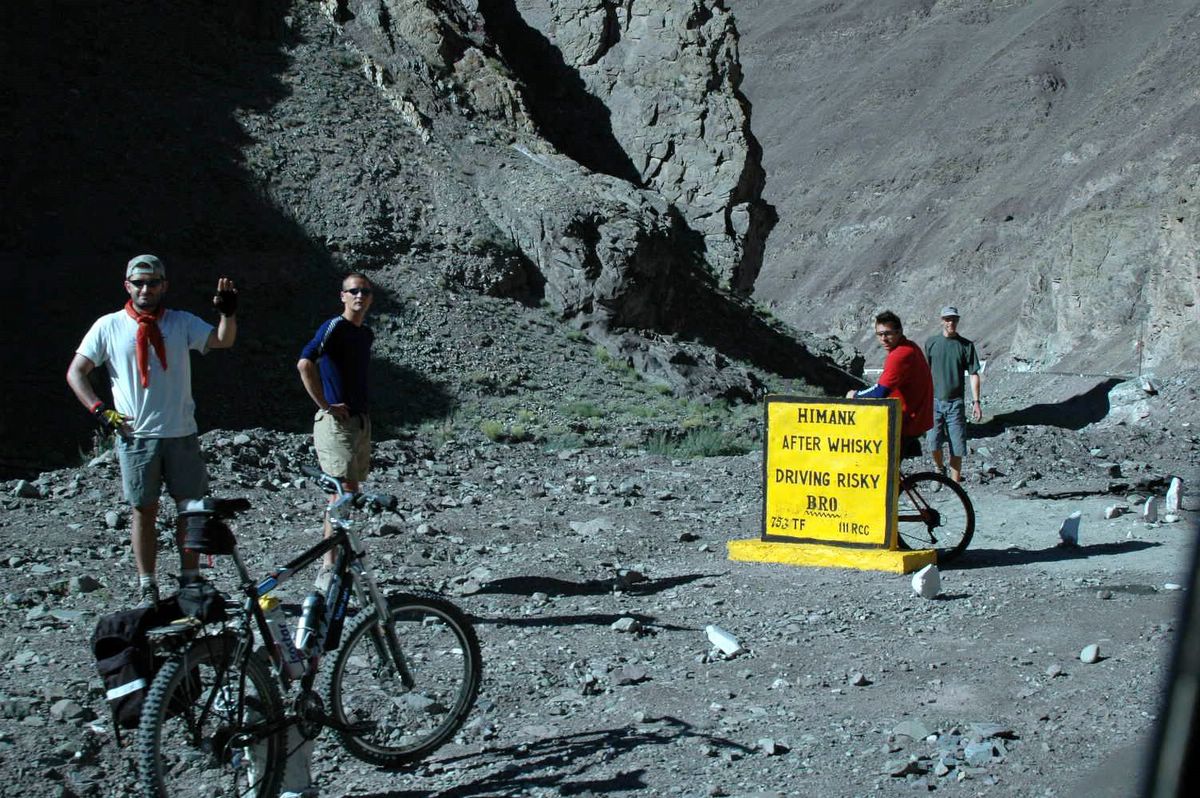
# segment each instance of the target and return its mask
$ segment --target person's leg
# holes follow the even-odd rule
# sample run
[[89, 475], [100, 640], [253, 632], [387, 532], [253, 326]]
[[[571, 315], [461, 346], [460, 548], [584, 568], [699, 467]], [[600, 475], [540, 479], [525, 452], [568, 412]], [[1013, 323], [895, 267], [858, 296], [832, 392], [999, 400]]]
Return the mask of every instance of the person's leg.
[[947, 436], [945, 434], [946, 426], [944, 412], [944, 402], [934, 399], [934, 423], [927, 435], [928, 443], [937, 473], [944, 473], [945, 467], [942, 448]]
[[[178, 505], [186, 500], [201, 499], [207, 494], [208, 486], [207, 475], [197, 435], [192, 435], [181, 438], [163, 439], [161, 443], [164, 476], [168, 490]], [[176, 514], [176, 544], [180, 556], [181, 582], [186, 583], [199, 578], [199, 554], [185, 549], [186, 520]]]
[[962, 470], [962, 457], [952, 455], [949, 459], [950, 464], [949, 469], [951, 478], [956, 482], [961, 483], [962, 479], [961, 468]]
[[962, 399], [952, 401], [947, 409], [946, 418], [949, 440], [951, 477], [957, 482], [962, 483], [962, 463], [966, 450], [966, 427], [965, 404]]
[[[358, 483], [352, 472], [357, 422], [354, 416], [343, 423], [327, 411], [318, 411], [315, 419], [313, 436], [319, 464], [323, 472], [340, 480], [344, 491], [358, 491]], [[326, 569], [334, 564], [335, 556], [332, 550], [324, 555], [323, 564]], [[324, 524], [324, 537], [327, 539], [334, 534], [327, 514]], [[336, 501], [336, 495], [329, 495], [329, 503]]]
[[158, 599], [156, 576], [157, 535], [156, 525], [162, 479], [162, 459], [155, 439], [119, 439], [117, 443], [118, 460], [121, 468], [123, 492], [131, 507], [131, 525], [130, 542], [139, 579], [139, 595], [142, 606], [156, 603]]
[[145, 506], [132, 508], [131, 539], [131, 546], [139, 577], [144, 576], [154, 577], [156, 572], [156, 551], [157, 547], [156, 522], [159, 503], [155, 502]]

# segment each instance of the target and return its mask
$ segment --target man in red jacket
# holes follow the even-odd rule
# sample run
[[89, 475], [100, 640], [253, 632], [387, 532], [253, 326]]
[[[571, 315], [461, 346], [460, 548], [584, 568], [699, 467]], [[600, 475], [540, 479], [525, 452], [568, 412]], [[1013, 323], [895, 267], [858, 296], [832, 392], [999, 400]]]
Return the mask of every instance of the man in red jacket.
[[872, 398], [899, 397], [901, 412], [901, 457], [920, 456], [920, 437], [933, 426], [933, 384], [930, 368], [919, 346], [904, 336], [902, 322], [896, 314], [886, 310], [875, 317], [875, 335], [886, 352], [883, 371], [877, 383], [867, 389], [847, 392], [847, 398]]

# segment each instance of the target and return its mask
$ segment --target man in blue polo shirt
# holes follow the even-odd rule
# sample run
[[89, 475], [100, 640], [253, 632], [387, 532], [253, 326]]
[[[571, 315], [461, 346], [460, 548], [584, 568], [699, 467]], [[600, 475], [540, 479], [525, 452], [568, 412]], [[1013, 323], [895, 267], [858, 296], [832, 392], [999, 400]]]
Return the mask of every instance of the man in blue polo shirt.
[[[351, 273], [343, 279], [340, 296], [344, 311], [319, 326], [314, 337], [303, 349], [297, 367], [304, 387], [317, 406], [314, 422], [314, 441], [321, 469], [342, 481], [343, 488], [348, 491], [358, 491], [369, 470], [371, 425], [369, 415], [368, 367], [374, 334], [363, 322], [373, 299], [373, 288], [369, 279], [361, 273]], [[326, 537], [332, 533], [327, 520], [325, 529]], [[327, 555], [326, 564], [332, 564], [332, 551]]]

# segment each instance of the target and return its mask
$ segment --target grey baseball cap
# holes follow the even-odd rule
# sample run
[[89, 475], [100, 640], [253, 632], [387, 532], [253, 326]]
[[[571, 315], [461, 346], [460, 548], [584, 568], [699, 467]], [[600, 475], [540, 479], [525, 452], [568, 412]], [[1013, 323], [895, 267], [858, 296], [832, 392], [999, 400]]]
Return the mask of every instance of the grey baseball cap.
[[956, 318], [960, 317], [960, 313], [956, 307], [947, 305], [941, 308], [940, 315], [941, 318], [953, 317]]
[[165, 267], [158, 257], [148, 254], [143, 254], [133, 258], [127, 263], [126, 279], [138, 276], [155, 277], [165, 279]]

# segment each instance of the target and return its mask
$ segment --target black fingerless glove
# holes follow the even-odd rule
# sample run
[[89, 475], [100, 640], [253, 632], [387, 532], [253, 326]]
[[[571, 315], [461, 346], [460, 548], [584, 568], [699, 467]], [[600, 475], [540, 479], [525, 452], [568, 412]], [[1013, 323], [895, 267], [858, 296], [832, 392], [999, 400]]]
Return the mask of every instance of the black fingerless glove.
[[223, 290], [218, 292], [213, 301], [214, 306], [222, 316], [231, 316], [235, 314], [238, 306], [238, 292], [235, 290]]

